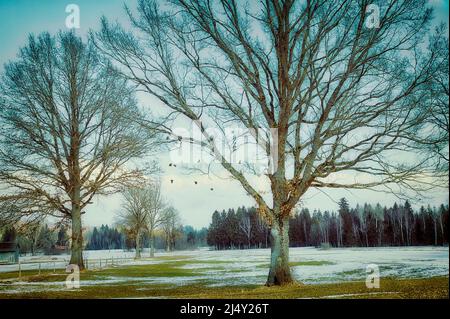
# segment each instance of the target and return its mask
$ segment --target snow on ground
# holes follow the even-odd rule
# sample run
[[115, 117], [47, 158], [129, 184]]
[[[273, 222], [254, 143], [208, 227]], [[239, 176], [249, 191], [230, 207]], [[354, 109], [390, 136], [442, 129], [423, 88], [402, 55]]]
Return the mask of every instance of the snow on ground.
[[[366, 280], [366, 265], [373, 264], [379, 265], [381, 281], [383, 277], [412, 278], [428, 277], [441, 275], [448, 276], [449, 272], [449, 247], [405, 247], [361, 248], [335, 248], [324, 250], [310, 247], [290, 249], [290, 259], [292, 263], [316, 261], [316, 264], [293, 266], [292, 271], [296, 280], [309, 284], [355, 280]], [[129, 261], [120, 267], [170, 262], [177, 260], [188, 261], [182, 268], [199, 270], [198, 276], [160, 277], [134, 277], [122, 276], [102, 278], [101, 280], [81, 280], [81, 285], [100, 285], [122, 283], [141, 285], [152, 284], [164, 284], [183, 285], [201, 281], [211, 286], [223, 286], [252, 284], [263, 285], [267, 275], [270, 256], [270, 249], [262, 249], [215, 251], [205, 249], [192, 251], [158, 252], [155, 256], [174, 257], [169, 260], [147, 258], [137, 261]], [[20, 283], [15, 282], [13, 287], [7, 287], [8, 283], [0, 283], [0, 292], [20, 292], [27, 289], [63, 289], [64, 282]], [[84, 257], [89, 260], [112, 258], [134, 258], [134, 252], [125, 252], [121, 250], [104, 250], [102, 251], [84, 251]], [[41, 264], [42, 268], [64, 268], [69, 259], [68, 255], [54, 256], [22, 257], [20, 262], [35, 262], [41, 260], [54, 260], [50, 263]], [[17, 265], [0, 265], [0, 272], [17, 271]], [[21, 269], [36, 269], [36, 264], [28, 264], [24, 263]], [[144, 251], [143, 257], [148, 257], [148, 251]]]

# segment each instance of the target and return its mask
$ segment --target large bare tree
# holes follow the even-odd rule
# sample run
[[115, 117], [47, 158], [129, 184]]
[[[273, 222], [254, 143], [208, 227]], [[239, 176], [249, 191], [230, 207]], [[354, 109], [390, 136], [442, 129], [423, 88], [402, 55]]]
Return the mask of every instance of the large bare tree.
[[148, 214], [145, 192], [145, 188], [134, 187], [130, 187], [122, 191], [124, 201], [122, 209], [117, 217], [117, 224], [122, 228], [126, 229], [126, 231], [135, 241], [136, 252], [135, 253], [135, 259], [141, 259], [141, 237], [147, 232]]
[[161, 183], [162, 182], [158, 180], [147, 184], [144, 190], [145, 202], [145, 209], [147, 213], [147, 227], [150, 239], [150, 257], [154, 257], [155, 251], [155, 230], [162, 225], [165, 220], [169, 215], [166, 214], [167, 204], [165, 200], [162, 195]]
[[433, 153], [437, 168], [444, 174], [448, 174], [449, 164], [449, 74], [449, 40], [446, 34], [447, 30], [447, 26], [441, 24], [435, 29], [435, 33], [429, 38], [428, 54], [433, 56], [433, 71], [431, 80], [428, 84], [427, 89], [423, 91], [423, 95], [421, 99], [423, 106], [420, 111], [426, 113], [426, 116], [418, 115], [424, 119], [420, 128], [424, 134], [417, 134], [418, 128], [411, 129], [411, 140], [415, 141], [419, 151], [425, 155]]
[[139, 157], [149, 149], [153, 136], [150, 130], [142, 131], [133, 119], [141, 116], [133, 94], [134, 89], [110, 64], [98, 55], [92, 43], [85, 43], [71, 32], [51, 36], [47, 33], [29, 37], [27, 45], [20, 50], [16, 60], [7, 64], [0, 83], [0, 212], [9, 221], [33, 219], [43, 215], [69, 220], [71, 224], [71, 263], [83, 268], [82, 216], [86, 211], [88, 205], [96, 195], [107, 195], [115, 192], [122, 186], [136, 183], [142, 177], [142, 170], [130, 161]]
[[118, 217], [118, 222], [126, 227], [128, 231], [136, 239], [136, 258], [140, 258], [140, 240], [146, 231], [150, 239], [150, 257], [154, 257], [155, 249], [155, 232], [170, 215], [166, 214], [167, 208], [167, 204], [162, 195], [161, 190], [161, 182], [157, 180], [155, 181], [148, 181], [142, 184], [127, 188], [122, 192], [124, 199], [123, 209]]
[[[122, 72], [143, 90], [163, 103], [173, 116], [182, 116], [196, 125], [202, 136], [201, 141], [189, 136], [179, 136], [179, 140], [195, 143], [208, 150], [255, 201], [261, 214], [271, 228], [271, 262], [267, 285], [290, 283], [292, 279], [288, 261], [289, 251], [289, 215], [310, 188], [329, 188], [370, 189], [400, 193], [423, 190], [436, 184], [434, 164], [430, 156], [420, 157], [414, 155], [409, 132], [423, 122], [428, 113], [417, 111], [423, 104], [421, 99], [435, 69], [435, 55], [422, 54], [432, 14], [426, 0], [387, 1], [263, 0], [256, 2], [238, 2], [234, 0], [175, 0], [159, 5], [154, 1], [139, 0], [136, 14], [129, 7], [127, 11], [134, 30], [126, 30], [103, 19], [101, 31], [95, 34], [95, 44], [108, 56], [120, 64]], [[233, 162], [218, 147], [216, 138], [207, 129], [215, 128], [225, 133], [221, 138], [228, 138], [223, 128], [233, 126], [248, 130], [268, 162], [267, 170], [256, 184], [251, 176], [252, 166], [240, 161]], [[269, 196], [265, 196], [263, 189], [270, 189]], [[259, 127], [265, 132], [257, 135]]]
[[161, 226], [162, 233], [164, 234], [164, 238], [166, 245], [166, 251], [169, 252], [175, 249], [175, 241], [179, 233], [179, 227], [181, 226], [181, 222], [179, 214], [177, 210], [174, 207], [170, 206], [164, 210], [163, 215]]

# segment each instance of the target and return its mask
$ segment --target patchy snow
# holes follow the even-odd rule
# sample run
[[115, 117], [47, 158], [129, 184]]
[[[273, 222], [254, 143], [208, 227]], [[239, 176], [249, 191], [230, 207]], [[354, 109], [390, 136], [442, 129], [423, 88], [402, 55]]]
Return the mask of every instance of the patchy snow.
[[315, 298], [306, 298], [309, 299], [338, 299], [348, 297], [363, 296], [378, 295], [382, 294], [383, 295], [390, 294], [394, 295], [400, 293], [398, 292], [373, 292], [369, 293], [363, 293], [347, 294], [331, 295], [323, 296]]
[[[311, 284], [357, 280], [366, 280], [366, 265], [373, 264], [379, 265], [381, 281], [384, 277], [409, 278], [416, 278], [442, 275], [449, 276], [449, 247], [407, 247], [361, 248], [337, 248], [325, 250], [310, 247], [290, 249], [290, 261], [294, 263], [316, 261], [317, 265], [301, 265], [292, 267], [292, 272], [295, 279], [306, 284]], [[156, 276], [141, 277], [123, 276], [102, 277], [98, 280], [83, 280], [81, 275], [81, 286], [94, 285], [98, 286], [124, 283], [140, 285], [143, 290], [146, 285], [158, 284], [182, 285], [201, 282], [210, 286], [225, 286], [251, 284], [263, 285], [267, 275], [270, 258], [270, 249], [264, 249], [215, 251], [204, 249], [192, 251], [160, 252], [156, 256], [164, 256], [166, 259], [154, 259], [148, 258], [148, 252], [143, 253], [144, 260], [135, 261], [131, 259], [118, 267], [125, 267], [133, 265], [160, 264], [177, 260], [186, 261], [184, 266], [182, 262], [179, 268], [198, 270], [198, 276], [170, 276], [166, 277]], [[16, 282], [12, 283], [5, 282], [0, 284], [0, 293], [18, 293], [37, 289], [44, 290], [57, 290], [64, 289], [64, 282]], [[101, 251], [85, 251], [84, 256], [90, 263], [97, 259], [116, 258], [134, 258], [134, 252], [125, 252], [121, 250], [105, 250]], [[47, 268], [64, 268], [70, 256], [41, 256], [39, 257], [22, 257], [20, 262], [36, 262], [48, 260], [53, 262], [41, 264], [42, 269]], [[0, 265], [0, 272], [17, 270], [17, 265]], [[23, 263], [21, 269], [36, 269], [36, 264], [29, 264]]]

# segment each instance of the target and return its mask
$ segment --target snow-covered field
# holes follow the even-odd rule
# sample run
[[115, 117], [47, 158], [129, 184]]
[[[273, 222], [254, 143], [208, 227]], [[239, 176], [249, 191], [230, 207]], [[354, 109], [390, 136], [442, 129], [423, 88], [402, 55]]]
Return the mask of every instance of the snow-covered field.
[[[367, 265], [374, 264], [379, 265], [381, 281], [384, 277], [407, 278], [414, 278], [438, 276], [449, 276], [449, 247], [400, 247], [378, 248], [345, 248], [324, 250], [309, 248], [290, 248], [290, 261], [295, 264], [292, 268], [294, 278], [306, 284], [312, 284], [358, 280], [363, 280], [367, 277], [366, 270]], [[214, 251], [203, 249], [193, 251], [159, 252], [156, 259], [145, 258], [149, 252], [143, 252], [144, 259], [139, 261], [129, 261], [119, 267], [135, 265], [155, 264], [178, 261], [186, 261], [178, 267], [199, 271], [197, 276], [183, 276], [127, 277], [125, 269], [125, 276], [110, 277], [99, 280], [80, 281], [82, 285], [98, 285], [131, 282], [143, 285], [142, 289], [146, 289], [144, 284], [161, 283], [180, 285], [201, 281], [210, 286], [224, 286], [248, 284], [264, 284], [267, 274], [270, 255], [270, 249]], [[51, 263], [42, 263], [41, 268], [64, 268], [70, 256], [59, 256], [21, 257], [22, 269], [36, 269], [36, 264], [26, 264], [25, 262], [54, 259], [55, 264]], [[118, 250], [84, 251], [84, 257], [89, 260], [112, 258], [133, 258], [135, 253]], [[22, 285], [21, 290], [33, 286], [33, 290], [39, 286], [43, 289], [62, 289], [61, 283], [55, 282], [29, 283], [24, 282], [16, 285]], [[13, 271], [17, 269], [16, 265], [4, 265], [0, 267], [0, 272]], [[6, 289], [5, 284], [0, 283], [0, 294], [4, 288], [11, 292], [11, 286]]]
[[[300, 262], [306, 262], [306, 265], [292, 266], [293, 274], [296, 280], [307, 284], [359, 280], [365, 280], [367, 275], [366, 270], [367, 265], [372, 264], [378, 265], [380, 270], [380, 277], [413, 278], [422, 278], [449, 274], [449, 247], [400, 247], [378, 248], [346, 248], [323, 250], [310, 247], [305, 248], [290, 248], [290, 259], [291, 263]], [[199, 262], [185, 266], [194, 269], [204, 269], [208, 279], [215, 281], [217, 285], [244, 284], [264, 284], [267, 275], [270, 253], [270, 249], [257, 249], [253, 250], [213, 251], [196, 252], [195, 259]], [[208, 263], [207, 261], [224, 261], [223, 270], [217, 271], [217, 265]], [[308, 261], [317, 261], [312, 265], [307, 265]], [[185, 254], [192, 254], [192, 252], [185, 252]], [[208, 268], [215, 268], [209, 272]]]

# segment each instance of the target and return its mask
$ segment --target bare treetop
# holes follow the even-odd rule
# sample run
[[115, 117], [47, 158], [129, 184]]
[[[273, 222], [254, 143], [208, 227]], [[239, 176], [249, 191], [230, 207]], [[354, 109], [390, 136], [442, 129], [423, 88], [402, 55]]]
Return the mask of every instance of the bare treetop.
[[[133, 94], [134, 88], [105, 60], [97, 52], [90, 42], [86, 44], [72, 33], [61, 33], [54, 37], [44, 33], [36, 37], [30, 34], [27, 46], [21, 49], [16, 60], [7, 64], [0, 85], [0, 186], [2, 190], [0, 197], [0, 213], [11, 222], [25, 217], [30, 218], [44, 214], [67, 219], [77, 220], [81, 226], [80, 215], [96, 195], [114, 193], [120, 187], [138, 182], [143, 174], [143, 170], [130, 162], [147, 152], [155, 140], [152, 132], [139, 128], [134, 119], [142, 117]], [[81, 229], [77, 239], [81, 240]]]
[[[310, 187], [325, 188], [381, 189], [398, 193], [405, 190], [422, 191], [441, 183], [431, 154], [417, 157], [411, 133], [415, 130], [418, 141], [426, 139], [422, 124], [429, 116], [426, 103], [427, 87], [438, 67], [436, 54], [427, 52], [426, 45], [432, 13], [425, 0], [405, 1], [294, 1], [265, 0], [245, 3], [232, 0], [178, 0], [158, 5], [153, 1], [139, 0], [137, 14], [126, 8], [135, 32], [129, 32], [103, 18], [101, 31], [96, 34], [94, 42], [105, 54], [120, 64], [122, 72], [142, 89], [165, 104], [174, 116], [183, 115], [198, 126], [205, 140], [195, 142], [209, 151], [255, 200], [261, 213], [280, 235], [285, 231], [284, 221]], [[267, 184], [271, 188], [272, 202], [267, 202], [240, 164], [231, 162], [216, 146], [207, 129], [213, 127], [222, 130], [227, 124], [252, 130], [263, 127], [268, 133], [254, 136], [263, 153], [268, 156]], [[271, 283], [290, 277], [284, 262], [269, 278]]]

